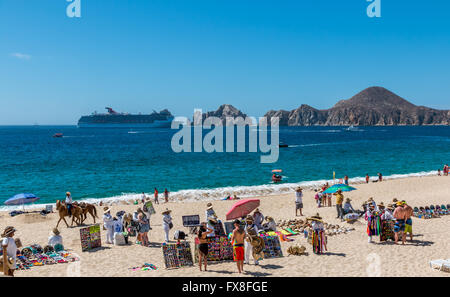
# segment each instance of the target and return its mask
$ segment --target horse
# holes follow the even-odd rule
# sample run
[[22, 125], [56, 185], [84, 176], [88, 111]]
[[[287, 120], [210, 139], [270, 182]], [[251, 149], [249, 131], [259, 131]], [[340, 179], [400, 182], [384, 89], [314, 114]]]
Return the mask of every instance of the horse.
[[94, 223], [94, 224], [96, 223], [95, 218], [98, 218], [96, 209], [95, 205], [83, 202], [78, 205], [81, 207], [82, 211], [81, 217], [82, 219], [81, 223], [83, 223], [87, 218], [87, 217], [88, 212], [93, 217]]
[[[60, 201], [58, 199], [56, 202], [56, 209], [58, 212], [60, 217], [57, 223], [56, 228], [57, 228], [61, 220], [65, 222], [67, 227], [70, 227], [65, 219], [65, 216], [69, 216], [68, 210], [66, 205]], [[72, 215], [72, 219], [71, 228], [73, 225], [73, 223], [75, 219], [78, 226], [82, 223], [81, 217], [82, 213], [82, 209], [76, 205], [72, 205], [71, 213]]]

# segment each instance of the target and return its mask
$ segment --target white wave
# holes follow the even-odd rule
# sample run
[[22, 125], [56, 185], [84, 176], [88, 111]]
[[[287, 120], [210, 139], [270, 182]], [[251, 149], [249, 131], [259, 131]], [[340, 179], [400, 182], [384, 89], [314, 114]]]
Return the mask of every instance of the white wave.
[[[338, 183], [341, 179], [331, 180], [322, 179], [324, 180], [304, 181], [293, 183], [268, 184], [252, 186], [238, 186], [222, 187], [210, 189], [192, 189], [182, 190], [170, 193], [170, 200], [178, 202], [204, 201], [221, 200], [230, 195], [236, 195], [241, 198], [276, 195], [289, 193], [293, 193], [297, 187], [313, 190], [318, 188], [328, 182], [329, 184]], [[98, 203], [101, 201], [105, 204], [114, 204], [123, 201], [133, 201], [141, 198], [142, 193], [122, 193], [124, 194], [106, 198], [86, 198], [81, 200], [88, 203]], [[402, 179], [410, 177], [415, 177], [436, 176], [438, 171], [424, 171], [420, 172], [405, 174], [395, 174], [388, 176], [384, 176], [382, 180], [387, 180]], [[354, 177], [349, 179], [350, 184], [358, 184], [365, 183], [365, 177]], [[53, 203], [45, 203], [26, 206], [26, 210], [35, 209], [39, 208], [43, 209], [45, 205], [56, 205]], [[21, 210], [23, 206], [2, 206], [0, 211], [10, 211], [16, 209]], [[371, 176], [370, 179], [375, 180], [379, 178], [376, 176]], [[146, 193], [147, 196], [153, 197], [153, 193]], [[160, 200], [164, 199], [160, 194]]]

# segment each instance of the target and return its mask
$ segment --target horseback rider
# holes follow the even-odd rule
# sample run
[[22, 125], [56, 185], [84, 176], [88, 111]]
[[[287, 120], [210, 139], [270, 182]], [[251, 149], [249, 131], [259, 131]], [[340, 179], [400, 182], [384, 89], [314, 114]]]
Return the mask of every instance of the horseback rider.
[[68, 212], [70, 218], [72, 214], [72, 209], [73, 205], [71, 204], [73, 204], [71, 194], [70, 192], [66, 192], [66, 197], [65, 202]]

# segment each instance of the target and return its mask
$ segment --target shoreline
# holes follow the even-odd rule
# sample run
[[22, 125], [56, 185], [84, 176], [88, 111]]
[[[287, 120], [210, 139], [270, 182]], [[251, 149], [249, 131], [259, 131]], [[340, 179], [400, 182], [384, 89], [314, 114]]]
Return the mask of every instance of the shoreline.
[[[227, 196], [236, 194], [239, 198], [251, 198], [263, 196], [273, 196], [291, 193], [299, 186], [308, 190], [313, 190], [320, 187], [326, 183], [333, 184], [333, 180], [321, 179], [323, 180], [303, 181], [295, 183], [267, 184], [251, 186], [239, 186], [223, 187], [208, 189], [193, 189], [181, 190], [169, 193], [169, 201], [176, 203], [205, 201], [220, 201]], [[140, 201], [142, 193], [124, 193], [120, 195], [102, 198], [90, 198], [74, 199], [74, 201], [91, 203], [98, 206], [101, 202], [104, 205], [127, 205], [132, 204], [136, 200]], [[432, 171], [426, 171], [404, 174], [394, 174], [387, 176], [383, 176], [383, 181], [422, 177], [433, 176], [437, 176], [437, 170]], [[38, 203], [24, 206], [28, 210], [34, 210], [43, 208], [47, 205], [52, 205], [55, 207], [55, 202], [50, 202], [46, 203]], [[349, 179], [349, 183], [354, 185], [365, 184], [365, 177], [354, 177]], [[7, 212], [15, 210], [21, 210], [23, 206], [3, 206], [0, 207], [0, 212]], [[379, 177], [374, 176], [370, 176], [371, 183]], [[153, 198], [153, 193], [145, 193], [147, 197]], [[163, 200], [163, 193], [159, 192], [159, 200]], [[340, 178], [336, 178], [335, 182], [339, 182]]]

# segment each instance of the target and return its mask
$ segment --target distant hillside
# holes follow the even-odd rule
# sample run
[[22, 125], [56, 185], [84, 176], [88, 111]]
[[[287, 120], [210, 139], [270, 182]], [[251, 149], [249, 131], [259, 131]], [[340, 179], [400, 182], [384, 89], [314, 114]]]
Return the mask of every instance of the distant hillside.
[[271, 110], [264, 115], [269, 118], [276, 116], [280, 117], [280, 126], [311, 126], [315, 125], [326, 126], [348, 126], [353, 125], [357, 126], [396, 125], [450, 125], [450, 110], [439, 110], [415, 105], [386, 89], [382, 87], [371, 87], [364, 90], [347, 100], [341, 100], [332, 108], [325, 110], [319, 110], [307, 105], [302, 105], [298, 108], [291, 111], [279, 110]]

